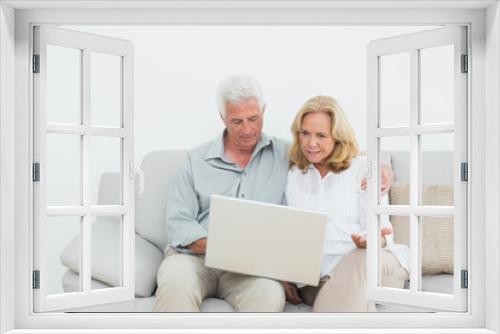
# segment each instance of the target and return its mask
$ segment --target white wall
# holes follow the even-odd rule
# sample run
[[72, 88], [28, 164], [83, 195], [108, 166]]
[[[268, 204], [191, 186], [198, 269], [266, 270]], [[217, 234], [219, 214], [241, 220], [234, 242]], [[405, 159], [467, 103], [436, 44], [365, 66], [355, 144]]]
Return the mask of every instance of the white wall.
[[[135, 122], [135, 159], [138, 164], [149, 151], [169, 149], [189, 149], [218, 135], [223, 127], [216, 110], [215, 91], [218, 82], [226, 76], [235, 73], [245, 73], [255, 76], [262, 84], [267, 105], [264, 130], [268, 134], [290, 139], [290, 125], [296, 112], [307, 99], [315, 95], [324, 94], [333, 96], [340, 102], [352, 123], [362, 149], [366, 149], [366, 48], [369, 41], [431, 28], [427, 27], [369, 27], [249, 26], [72, 26], [71, 29], [131, 40], [134, 44], [135, 88], [134, 96]], [[60, 265], [57, 256], [70, 239], [72, 229], [69, 225], [67, 233], [60, 229], [52, 236], [53, 254], [51, 268], [56, 277], [62, 277], [65, 269]], [[51, 291], [60, 291], [61, 281], [53, 281], [51, 285]], [[106, 151], [101, 154], [102, 166], [106, 166]], [[394, 92], [394, 99], [404, 96]]]
[[80, 26], [70, 28], [84, 31], [131, 40], [135, 48], [135, 157], [138, 162], [150, 151], [162, 149], [188, 149], [212, 138], [222, 130], [223, 126], [217, 114], [215, 99], [215, 88], [218, 82], [226, 76], [235, 73], [246, 73], [255, 76], [262, 84], [268, 107], [265, 117], [265, 133], [291, 139], [289, 127], [296, 112], [307, 99], [317, 94], [328, 94], [338, 99], [354, 126], [362, 148], [366, 148], [366, 49], [368, 41], [430, 28], [426, 27], [364, 27], [254, 26], [152, 26], [146, 27]]

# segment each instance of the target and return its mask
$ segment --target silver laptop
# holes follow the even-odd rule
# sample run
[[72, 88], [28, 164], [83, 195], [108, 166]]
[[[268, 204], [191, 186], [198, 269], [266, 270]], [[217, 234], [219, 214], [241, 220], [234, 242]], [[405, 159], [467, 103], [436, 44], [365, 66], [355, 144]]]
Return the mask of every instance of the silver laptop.
[[211, 200], [207, 245], [205, 261], [205, 266], [233, 272], [316, 286], [319, 282], [321, 261], [327, 218], [326, 214], [259, 202], [212, 195]]

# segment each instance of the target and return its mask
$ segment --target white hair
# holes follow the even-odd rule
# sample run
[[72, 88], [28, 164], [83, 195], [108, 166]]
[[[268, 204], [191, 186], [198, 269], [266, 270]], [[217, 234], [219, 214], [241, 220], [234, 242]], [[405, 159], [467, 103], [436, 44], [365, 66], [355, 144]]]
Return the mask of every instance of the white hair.
[[232, 75], [222, 80], [219, 84], [216, 93], [218, 111], [224, 120], [226, 116], [226, 102], [233, 104], [237, 104], [248, 100], [252, 98], [256, 99], [262, 113], [264, 106], [264, 104], [261, 86], [256, 79], [251, 76], [237, 74], [239, 75]]

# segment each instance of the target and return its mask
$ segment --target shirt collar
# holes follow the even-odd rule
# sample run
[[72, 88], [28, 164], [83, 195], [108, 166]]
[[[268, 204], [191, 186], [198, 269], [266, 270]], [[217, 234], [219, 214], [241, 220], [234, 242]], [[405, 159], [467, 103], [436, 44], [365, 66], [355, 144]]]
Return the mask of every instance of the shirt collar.
[[[224, 142], [224, 138], [227, 134], [227, 130], [226, 129], [213, 141], [208, 150], [205, 156], [205, 160], [214, 159], [212, 158], [217, 158], [221, 159], [225, 161]], [[272, 139], [263, 133], [262, 132], [261, 137], [254, 150], [252, 155], [252, 159], [262, 148], [272, 144]]]
[[[313, 171], [321, 178], [321, 175], [318, 169], [312, 163], [308, 165], [308, 171]], [[330, 169], [325, 176], [325, 177], [322, 178], [324, 180], [334, 174]]]

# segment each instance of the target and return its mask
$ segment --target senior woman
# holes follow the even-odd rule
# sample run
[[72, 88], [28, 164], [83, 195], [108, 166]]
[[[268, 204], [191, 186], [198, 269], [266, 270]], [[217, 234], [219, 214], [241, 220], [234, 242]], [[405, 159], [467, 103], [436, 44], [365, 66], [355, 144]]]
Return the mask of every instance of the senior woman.
[[[293, 142], [289, 152], [291, 166], [288, 175], [286, 190], [286, 201], [289, 206], [305, 209], [325, 212], [328, 217], [320, 274], [320, 283], [318, 287], [308, 286], [299, 287], [289, 282], [284, 283], [287, 300], [295, 305], [302, 301], [312, 306], [314, 312], [376, 312], [375, 304], [367, 300], [366, 267], [366, 191], [361, 189], [361, 181], [365, 176], [367, 168], [366, 157], [358, 155], [358, 147], [353, 130], [347, 118], [336, 100], [327, 96], [316, 96], [307, 101], [298, 112], [292, 126]], [[381, 281], [383, 286], [403, 288], [408, 276], [408, 246], [394, 244], [391, 225], [388, 219], [382, 220]]]

